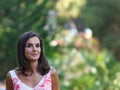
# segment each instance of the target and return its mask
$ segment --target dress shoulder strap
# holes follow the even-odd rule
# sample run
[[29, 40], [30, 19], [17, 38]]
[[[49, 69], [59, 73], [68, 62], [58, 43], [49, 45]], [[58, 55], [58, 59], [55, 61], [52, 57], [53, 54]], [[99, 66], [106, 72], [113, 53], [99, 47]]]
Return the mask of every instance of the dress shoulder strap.
[[15, 70], [13, 70], [9, 71], [10, 74], [12, 79], [17, 77], [16, 72], [15, 74]]

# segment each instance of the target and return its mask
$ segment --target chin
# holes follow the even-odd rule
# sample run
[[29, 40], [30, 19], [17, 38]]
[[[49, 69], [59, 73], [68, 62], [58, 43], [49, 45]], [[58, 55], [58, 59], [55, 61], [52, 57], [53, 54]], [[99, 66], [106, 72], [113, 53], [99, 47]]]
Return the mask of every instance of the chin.
[[40, 58], [33, 58], [30, 60], [38, 60]]
[[39, 59], [40, 58], [31, 58], [29, 60], [31, 61], [35, 61]]

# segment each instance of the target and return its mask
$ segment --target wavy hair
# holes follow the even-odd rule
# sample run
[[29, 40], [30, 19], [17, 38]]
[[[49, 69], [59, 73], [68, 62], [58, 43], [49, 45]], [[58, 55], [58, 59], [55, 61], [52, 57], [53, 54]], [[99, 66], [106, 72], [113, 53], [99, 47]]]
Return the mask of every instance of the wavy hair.
[[25, 53], [24, 52], [27, 40], [35, 36], [39, 38], [40, 42], [41, 51], [40, 56], [38, 60], [38, 64], [37, 68], [40, 74], [43, 75], [44, 75], [49, 72], [50, 68], [50, 67], [44, 53], [43, 43], [42, 39], [39, 34], [36, 33], [32, 31], [30, 31], [23, 33], [19, 38], [17, 44], [17, 52], [18, 66], [18, 70], [20, 70], [22, 74], [27, 75], [25, 72], [25, 70], [30, 69], [31, 70], [31, 74], [32, 74], [32, 70], [30, 66], [26, 57], [25, 58]]

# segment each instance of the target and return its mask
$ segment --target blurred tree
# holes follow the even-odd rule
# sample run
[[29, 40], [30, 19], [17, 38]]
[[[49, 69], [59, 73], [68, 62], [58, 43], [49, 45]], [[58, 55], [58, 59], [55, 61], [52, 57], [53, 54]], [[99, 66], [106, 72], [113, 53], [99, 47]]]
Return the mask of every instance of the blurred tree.
[[[89, 47], [90, 46], [86, 44], [86, 39], [82, 33], [82, 35], [79, 33], [74, 36], [76, 37], [71, 38], [70, 35], [70, 30], [63, 30], [61, 31], [55, 35], [55, 37], [53, 41], [51, 41], [51, 46], [53, 46], [53, 48], [59, 47], [58, 49], [53, 52], [52, 58], [50, 57], [47, 58], [51, 59], [54, 58], [54, 62], [50, 62], [59, 70], [59, 72], [61, 83], [61, 89], [64, 90], [97, 90], [111, 90], [118, 89], [120, 88], [118, 82], [120, 80], [119, 77], [120, 73], [119, 72], [120, 68], [119, 64], [114, 57], [114, 56], [111, 52], [106, 49], [100, 49], [99, 51], [99, 45], [95, 38], [92, 37], [90, 40], [91, 46]], [[67, 41], [66, 38], [69, 38], [70, 42]]]
[[56, 4], [56, 10], [58, 11], [58, 15], [59, 19], [58, 18], [58, 23], [62, 24], [68, 22], [69, 20], [73, 20], [76, 24], [79, 32], [80, 31], [84, 30], [84, 28], [91, 28], [93, 31], [94, 37], [97, 37], [99, 40], [102, 47], [106, 47], [110, 50], [111, 50], [115, 51], [117, 56], [120, 57], [120, 42], [119, 38], [120, 32], [120, 27], [119, 22], [120, 24], [120, 17], [119, 19], [120, 13], [120, 8], [119, 3], [120, 5], [120, 0], [107, 0], [103, 1], [95, 0], [68, 0], [66, 1], [62, 0], [58, 0], [58, 2]]
[[[83, 38], [81, 38], [82, 34], [75, 34], [75, 37], [71, 37], [71, 33], [69, 29], [64, 31], [64, 25], [67, 22], [73, 21], [76, 23], [78, 31], [85, 30], [83, 29], [87, 27], [92, 29], [94, 37], [98, 37], [102, 45], [115, 50], [120, 51], [120, 50], [116, 50], [119, 48], [119, 38], [118, 38], [120, 30], [119, 29], [119, 5], [120, 1], [118, 0], [101, 1], [97, 0], [48, 0], [50, 1], [44, 0], [25, 0], [27, 1], [21, 0], [20, 1], [14, 0], [1, 0], [0, 3], [0, 43], [1, 41], [0, 50], [0, 80], [3, 80], [8, 70], [15, 67], [17, 63], [15, 62], [16, 56], [16, 42], [19, 35], [24, 32], [30, 30], [34, 30], [40, 33], [45, 41], [45, 50], [49, 60], [52, 66], [53, 63], [59, 71], [60, 75], [61, 85], [61, 90], [80, 90], [78, 89], [85, 90], [112, 90], [120, 88], [118, 83], [119, 81], [119, 63], [116, 63], [114, 57], [110, 52], [106, 50], [100, 49], [101, 51], [98, 50], [98, 41], [94, 39], [91, 40], [92, 47], [87, 47], [86, 40]], [[54, 45], [54, 47], [49, 46], [49, 41], [51, 41], [50, 44]], [[57, 24], [60, 27], [56, 27]]]
[[0, 80], [4, 79], [6, 74], [8, 70], [15, 67], [17, 63], [15, 62], [16, 56], [16, 45], [17, 39], [21, 33], [25, 32], [26, 31], [32, 30], [36, 31], [41, 34], [41, 36], [45, 39], [47, 35], [47, 33], [44, 29], [44, 27], [46, 23], [48, 15], [48, 11], [54, 8], [54, 0], [46, 1], [48, 0], [25, 0], [27, 1], [22, 0], [18, 1], [19, 0], [0, 0], [0, 43], [1, 41], [0, 50]]
[[108, 49], [114, 50], [119, 58], [120, 61], [120, 42], [119, 38], [120, 34], [120, 24], [119, 26], [120, 20], [120, 7], [119, 3], [120, 5], [120, 0], [107, 0], [103, 1], [95, 0], [86, 0], [86, 4], [83, 8], [82, 6], [82, 10], [79, 17], [78, 18], [80, 21], [81, 19], [85, 26], [85, 27], [89, 27], [93, 30], [94, 34], [95, 37], [99, 38], [100, 41], [102, 46], [105, 47], [110, 48]]

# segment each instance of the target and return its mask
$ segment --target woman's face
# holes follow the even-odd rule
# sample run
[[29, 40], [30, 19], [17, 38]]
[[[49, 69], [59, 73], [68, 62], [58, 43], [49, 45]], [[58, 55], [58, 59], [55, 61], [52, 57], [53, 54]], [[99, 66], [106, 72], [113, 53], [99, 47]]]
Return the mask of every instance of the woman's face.
[[41, 51], [40, 42], [39, 38], [35, 36], [33, 37], [31, 37], [31, 38], [27, 40], [25, 48], [25, 57], [30, 61], [34, 61], [39, 59]]

